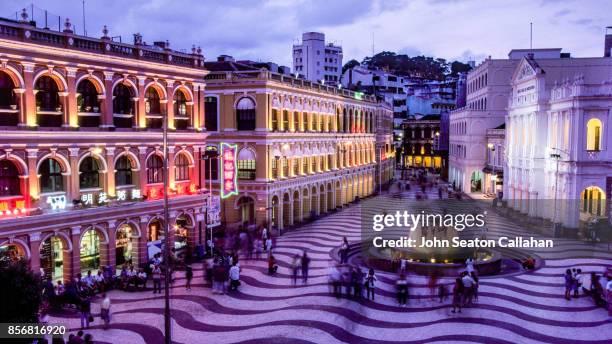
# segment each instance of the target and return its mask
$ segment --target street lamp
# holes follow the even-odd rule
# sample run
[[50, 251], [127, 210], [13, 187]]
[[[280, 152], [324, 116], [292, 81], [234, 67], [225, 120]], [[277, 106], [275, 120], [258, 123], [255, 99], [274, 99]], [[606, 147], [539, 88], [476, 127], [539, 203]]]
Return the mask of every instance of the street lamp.
[[496, 193], [496, 187], [497, 177], [495, 169], [495, 158], [494, 160], [495, 145], [492, 143], [488, 143], [487, 146], [489, 150], [490, 150], [489, 155], [491, 161], [492, 171], [492, 176], [491, 180], [493, 181], [492, 191], [495, 195]]
[[211, 222], [210, 224], [210, 216], [208, 216], [208, 211], [209, 213], [212, 205], [212, 161], [219, 158], [219, 153], [216, 147], [208, 146], [210, 147], [206, 147], [206, 152], [202, 158], [208, 162], [208, 176], [209, 186], [207, 202], [207, 213], [206, 224], [209, 229], [209, 239], [211, 244], [210, 247], [210, 254], [212, 258], [213, 252], [213, 236], [212, 229], [213, 227]]
[[[557, 213], [557, 199], [558, 179], [559, 165], [559, 161], [562, 155], [558, 153], [552, 153], [548, 156], [556, 160], [555, 180], [554, 187], [554, 193], [553, 216], [552, 220], [553, 224], [553, 228], [556, 236], [557, 226], [557, 219], [556, 221]], [[558, 148], [551, 147], [550, 149], [559, 152], [567, 154], [569, 158], [569, 152]]]
[[163, 148], [164, 156], [163, 163], [164, 167], [163, 172], [163, 181], [164, 219], [164, 228], [165, 242], [163, 246], [163, 260], [165, 268], [164, 275], [164, 339], [164, 344], [169, 344], [172, 342], [171, 337], [171, 325], [170, 302], [169, 288], [171, 276], [170, 273], [170, 259], [169, 236], [169, 212], [168, 189], [169, 179], [168, 138], [168, 116], [164, 116], [163, 135]]

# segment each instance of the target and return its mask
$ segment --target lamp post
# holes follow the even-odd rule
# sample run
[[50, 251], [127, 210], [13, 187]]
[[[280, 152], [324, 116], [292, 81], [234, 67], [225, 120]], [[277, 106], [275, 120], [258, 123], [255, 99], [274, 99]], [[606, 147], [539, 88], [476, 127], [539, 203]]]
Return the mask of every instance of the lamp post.
[[165, 268], [164, 275], [164, 338], [164, 344], [171, 344], [171, 323], [169, 286], [171, 277], [170, 272], [170, 262], [169, 233], [169, 215], [168, 186], [169, 170], [168, 147], [168, 116], [164, 116], [163, 135], [164, 166], [163, 173], [163, 186], [164, 190], [163, 194], [164, 198], [164, 228], [165, 242], [163, 246], [163, 260]]
[[[204, 160], [208, 161], [208, 180], [209, 188], [208, 190], [207, 207], [209, 213], [212, 203], [212, 161], [219, 158], [219, 154], [217, 150], [213, 149], [208, 149], [208, 146], [206, 150], [204, 157], [203, 155]], [[209, 230], [209, 239], [211, 243], [210, 248], [210, 253], [212, 258], [213, 251], [212, 253], [213, 246], [212, 227], [209, 221], [209, 216], [207, 216], [206, 225]]]
[[[556, 221], [557, 213], [557, 196], [558, 182], [559, 162], [561, 155], [557, 153], [551, 153], [550, 158], [556, 159], [555, 179], [554, 188], [554, 192], [553, 215], [552, 219], [553, 225], [553, 229], [556, 237], [557, 227], [557, 219]], [[549, 149], [559, 152], [567, 154], [569, 157], [569, 152], [561, 149], [553, 147]]]
[[491, 179], [493, 182], [492, 191], [495, 195], [496, 193], [496, 185], [497, 177], [495, 167], [495, 161], [494, 157], [495, 149], [495, 145], [492, 143], [488, 143], [487, 146], [489, 150], [489, 156], [491, 161], [492, 171], [492, 175]]

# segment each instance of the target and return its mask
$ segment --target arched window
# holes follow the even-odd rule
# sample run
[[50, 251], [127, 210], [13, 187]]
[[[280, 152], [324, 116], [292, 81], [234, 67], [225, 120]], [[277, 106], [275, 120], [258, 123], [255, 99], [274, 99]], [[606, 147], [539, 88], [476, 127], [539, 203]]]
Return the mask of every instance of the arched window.
[[133, 99], [132, 89], [124, 84], [120, 83], [115, 86], [113, 92], [113, 114], [133, 114]]
[[184, 154], [178, 154], [176, 158], [175, 159], [175, 180], [178, 181], [186, 181], [190, 179], [190, 163], [188, 157]]
[[100, 168], [99, 164], [96, 158], [90, 156], [85, 158], [81, 163], [79, 169], [79, 180], [80, 188], [84, 189], [89, 188], [96, 188], [100, 187], [100, 177], [99, 179]]
[[84, 127], [98, 127], [100, 124], [98, 92], [93, 83], [89, 79], [84, 79], [79, 84], [77, 88], [78, 97], [77, 99], [78, 113], [79, 111], [78, 122], [79, 126]]
[[278, 113], [279, 111], [276, 109], [272, 109], [271, 114], [271, 130], [273, 131], [277, 131], [279, 130]]
[[39, 126], [44, 127], [61, 127], [63, 119], [62, 118], [62, 107], [59, 98], [59, 90], [55, 80], [48, 76], [41, 76], [37, 81], [35, 86], [36, 92], [36, 108], [38, 115], [37, 121]]
[[0, 160], [0, 197], [21, 195], [19, 175], [18, 169], [12, 161], [6, 160]]
[[116, 186], [131, 185], [133, 184], [133, 178], [132, 171], [133, 167], [132, 163], [130, 159], [127, 155], [123, 155], [119, 157], [115, 164], [115, 182]]
[[236, 110], [237, 130], [254, 130], [256, 127], [256, 115], [255, 104], [253, 100], [247, 97], [242, 97], [238, 102], [236, 106]]
[[145, 95], [145, 110], [146, 114], [161, 114], [161, 106], [159, 93], [157, 91], [154, 87], [149, 87], [146, 92]]
[[78, 83], [77, 90], [78, 96], [77, 100], [78, 108], [78, 112], [89, 112], [87, 113], [96, 112], [100, 112], [99, 106], [98, 93], [96, 87], [89, 79], [85, 79]]
[[587, 145], [586, 149], [590, 151], [600, 151], [602, 148], [602, 124], [600, 120], [596, 118], [591, 118], [587, 123]]
[[63, 182], [62, 169], [60, 165], [56, 159], [48, 158], [41, 162], [39, 169], [40, 179], [40, 183], [42, 192], [59, 192], [64, 190], [63, 186]]
[[255, 154], [250, 148], [244, 148], [239, 151], [237, 165], [238, 171], [238, 179], [254, 180], [256, 175], [256, 158]]
[[47, 75], [39, 77], [34, 88], [37, 90], [36, 97], [36, 104], [37, 108], [41, 111], [60, 111], [59, 106], [60, 108], [59, 96], [58, 94], [59, 90], [57, 85], [55, 81], [49, 76]]
[[187, 108], [187, 99], [184, 92], [180, 89], [175, 92], [174, 98], [174, 106], [175, 124], [174, 122], [175, 129], [182, 130], [186, 130], [189, 126], [189, 114]]
[[289, 129], [289, 114], [287, 110], [283, 110], [282, 115], [282, 130], [284, 131], [288, 131]]
[[0, 126], [16, 126], [18, 123], [18, 114], [17, 110], [18, 106], [15, 100], [14, 88], [15, 88], [14, 84], [12, 80], [8, 74], [4, 72], [0, 72], [0, 109], [11, 110], [15, 113], [4, 113], [0, 114]]
[[159, 155], [153, 154], [147, 161], [147, 182], [150, 184], [163, 182], [163, 160]]
[[605, 202], [606, 197], [604, 192], [599, 187], [591, 186], [584, 189], [581, 194], [582, 205], [581, 206], [581, 211], [595, 216], [605, 216]]

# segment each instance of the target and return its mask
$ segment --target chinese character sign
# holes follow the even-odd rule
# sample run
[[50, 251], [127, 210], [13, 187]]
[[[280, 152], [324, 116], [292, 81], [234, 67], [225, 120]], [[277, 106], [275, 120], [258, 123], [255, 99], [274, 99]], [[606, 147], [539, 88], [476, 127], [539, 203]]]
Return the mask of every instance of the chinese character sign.
[[236, 162], [237, 152], [237, 146], [232, 144], [225, 143], [221, 143], [221, 158], [222, 174], [221, 197], [226, 198], [238, 194], [237, 175], [237, 166]]

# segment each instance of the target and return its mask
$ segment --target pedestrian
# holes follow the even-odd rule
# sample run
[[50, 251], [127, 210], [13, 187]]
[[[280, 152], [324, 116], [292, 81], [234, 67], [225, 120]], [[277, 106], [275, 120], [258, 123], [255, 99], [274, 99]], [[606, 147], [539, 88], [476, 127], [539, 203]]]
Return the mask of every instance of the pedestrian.
[[81, 328], [89, 328], [89, 325], [92, 320], [91, 317], [91, 303], [90, 299], [87, 297], [82, 300], [80, 305], [81, 319]]
[[268, 259], [268, 274], [270, 275], [274, 275], [277, 271], [278, 267], [276, 264], [276, 260], [272, 253], [270, 253]]
[[331, 265], [329, 268], [329, 281], [332, 286], [334, 296], [339, 299], [341, 292], [341, 274], [338, 268], [338, 265]]
[[213, 264], [213, 260], [212, 256], [206, 258], [204, 264], [205, 278], [205, 282], [212, 284], [212, 274]]
[[400, 273], [399, 279], [396, 281], [396, 285], [397, 299], [400, 307], [405, 307], [407, 303], [407, 281], [405, 277], [404, 273]]
[[89, 333], [85, 334], [85, 335], [83, 339], [84, 339], [84, 344], [92, 344], [94, 343], [93, 338], [93, 336]]
[[469, 274], [474, 282], [472, 286], [471, 294], [475, 302], [476, 301], [478, 300], [478, 296], [479, 280], [478, 276], [475, 270], [473, 272]]
[[352, 279], [353, 273], [353, 267], [349, 266], [347, 271], [343, 274], [343, 281], [345, 285], [347, 298], [352, 298], [353, 283]]
[[463, 272], [462, 276], [463, 294], [463, 306], [465, 307], [471, 304], [472, 302], [473, 294], [473, 290], [475, 282], [468, 272]]
[[572, 273], [570, 269], [567, 269], [565, 275], [564, 275], [565, 295], [566, 300], [570, 300], [570, 294], [572, 289], [573, 283], [573, 278]]
[[292, 269], [293, 285], [295, 286], [297, 283], [297, 279], [298, 275], [301, 265], [301, 261], [300, 256], [299, 254], [295, 254], [293, 258], [292, 265], [291, 264]]
[[463, 292], [464, 288], [463, 289], [462, 279], [459, 277], [457, 277], [453, 288], [453, 292], [452, 313], [455, 313], [457, 308], [459, 313], [461, 313], [462, 300], [463, 296]]
[[365, 279], [365, 283], [366, 293], [368, 300], [371, 296], [372, 301], [374, 301], [375, 297], [375, 283], [377, 279], [375, 275], [374, 270], [373, 268], [370, 268], [368, 273]]
[[161, 273], [162, 275], [159, 265], [154, 265], [153, 272], [152, 271], [153, 289], [153, 293], [161, 293]]
[[577, 298], [579, 295], [579, 289], [581, 288], [582, 282], [582, 270], [580, 269], [572, 269], [573, 281], [572, 289], [574, 298]]
[[229, 270], [229, 274], [230, 282], [229, 291], [236, 291], [240, 285], [240, 269], [239, 265], [236, 261]]
[[437, 273], [433, 272], [429, 279], [428, 285], [430, 292], [430, 296], [432, 300], [436, 300], [435, 299], [437, 292], [437, 285], [438, 277]]
[[212, 293], [215, 294], [221, 294], [223, 293], [224, 273], [223, 265], [221, 263], [218, 258], [214, 263], [212, 275], [213, 275], [213, 280]]
[[407, 274], [407, 263], [408, 263], [405, 257], [402, 256], [400, 259], [400, 272], [405, 274], [406, 272]]
[[351, 282], [353, 284], [354, 294], [355, 298], [360, 299], [362, 298], [363, 275], [363, 273], [359, 267], [354, 267], [356, 268], [352, 271]]
[[447, 287], [447, 285], [443, 283], [442, 282], [439, 286], [438, 290], [439, 302], [441, 303], [445, 301], [447, 297], [448, 292]]
[[310, 259], [307, 254], [306, 251], [304, 251], [301, 260], [301, 267], [302, 279], [303, 283], [307, 283], [308, 277], [308, 273], [310, 261]]
[[187, 265], [185, 268], [186, 287], [186, 290], [191, 290], [191, 284], [193, 276], [193, 270], [191, 265]]
[[102, 295], [103, 300], [100, 307], [101, 311], [101, 318], [104, 322], [104, 328], [107, 329], [110, 322], [110, 311], [111, 303], [110, 299], [105, 292]]
[[268, 237], [265, 242], [265, 246], [266, 250], [269, 254], [272, 252], [273, 244], [272, 238], [270, 237]]
[[471, 257], [466, 260], [466, 269], [468, 273], [470, 273], [474, 271], [474, 262], [472, 258]]
[[343, 240], [340, 251], [341, 260], [341, 264], [343, 264], [347, 262], [348, 258], [349, 245], [346, 235], [343, 239]]

